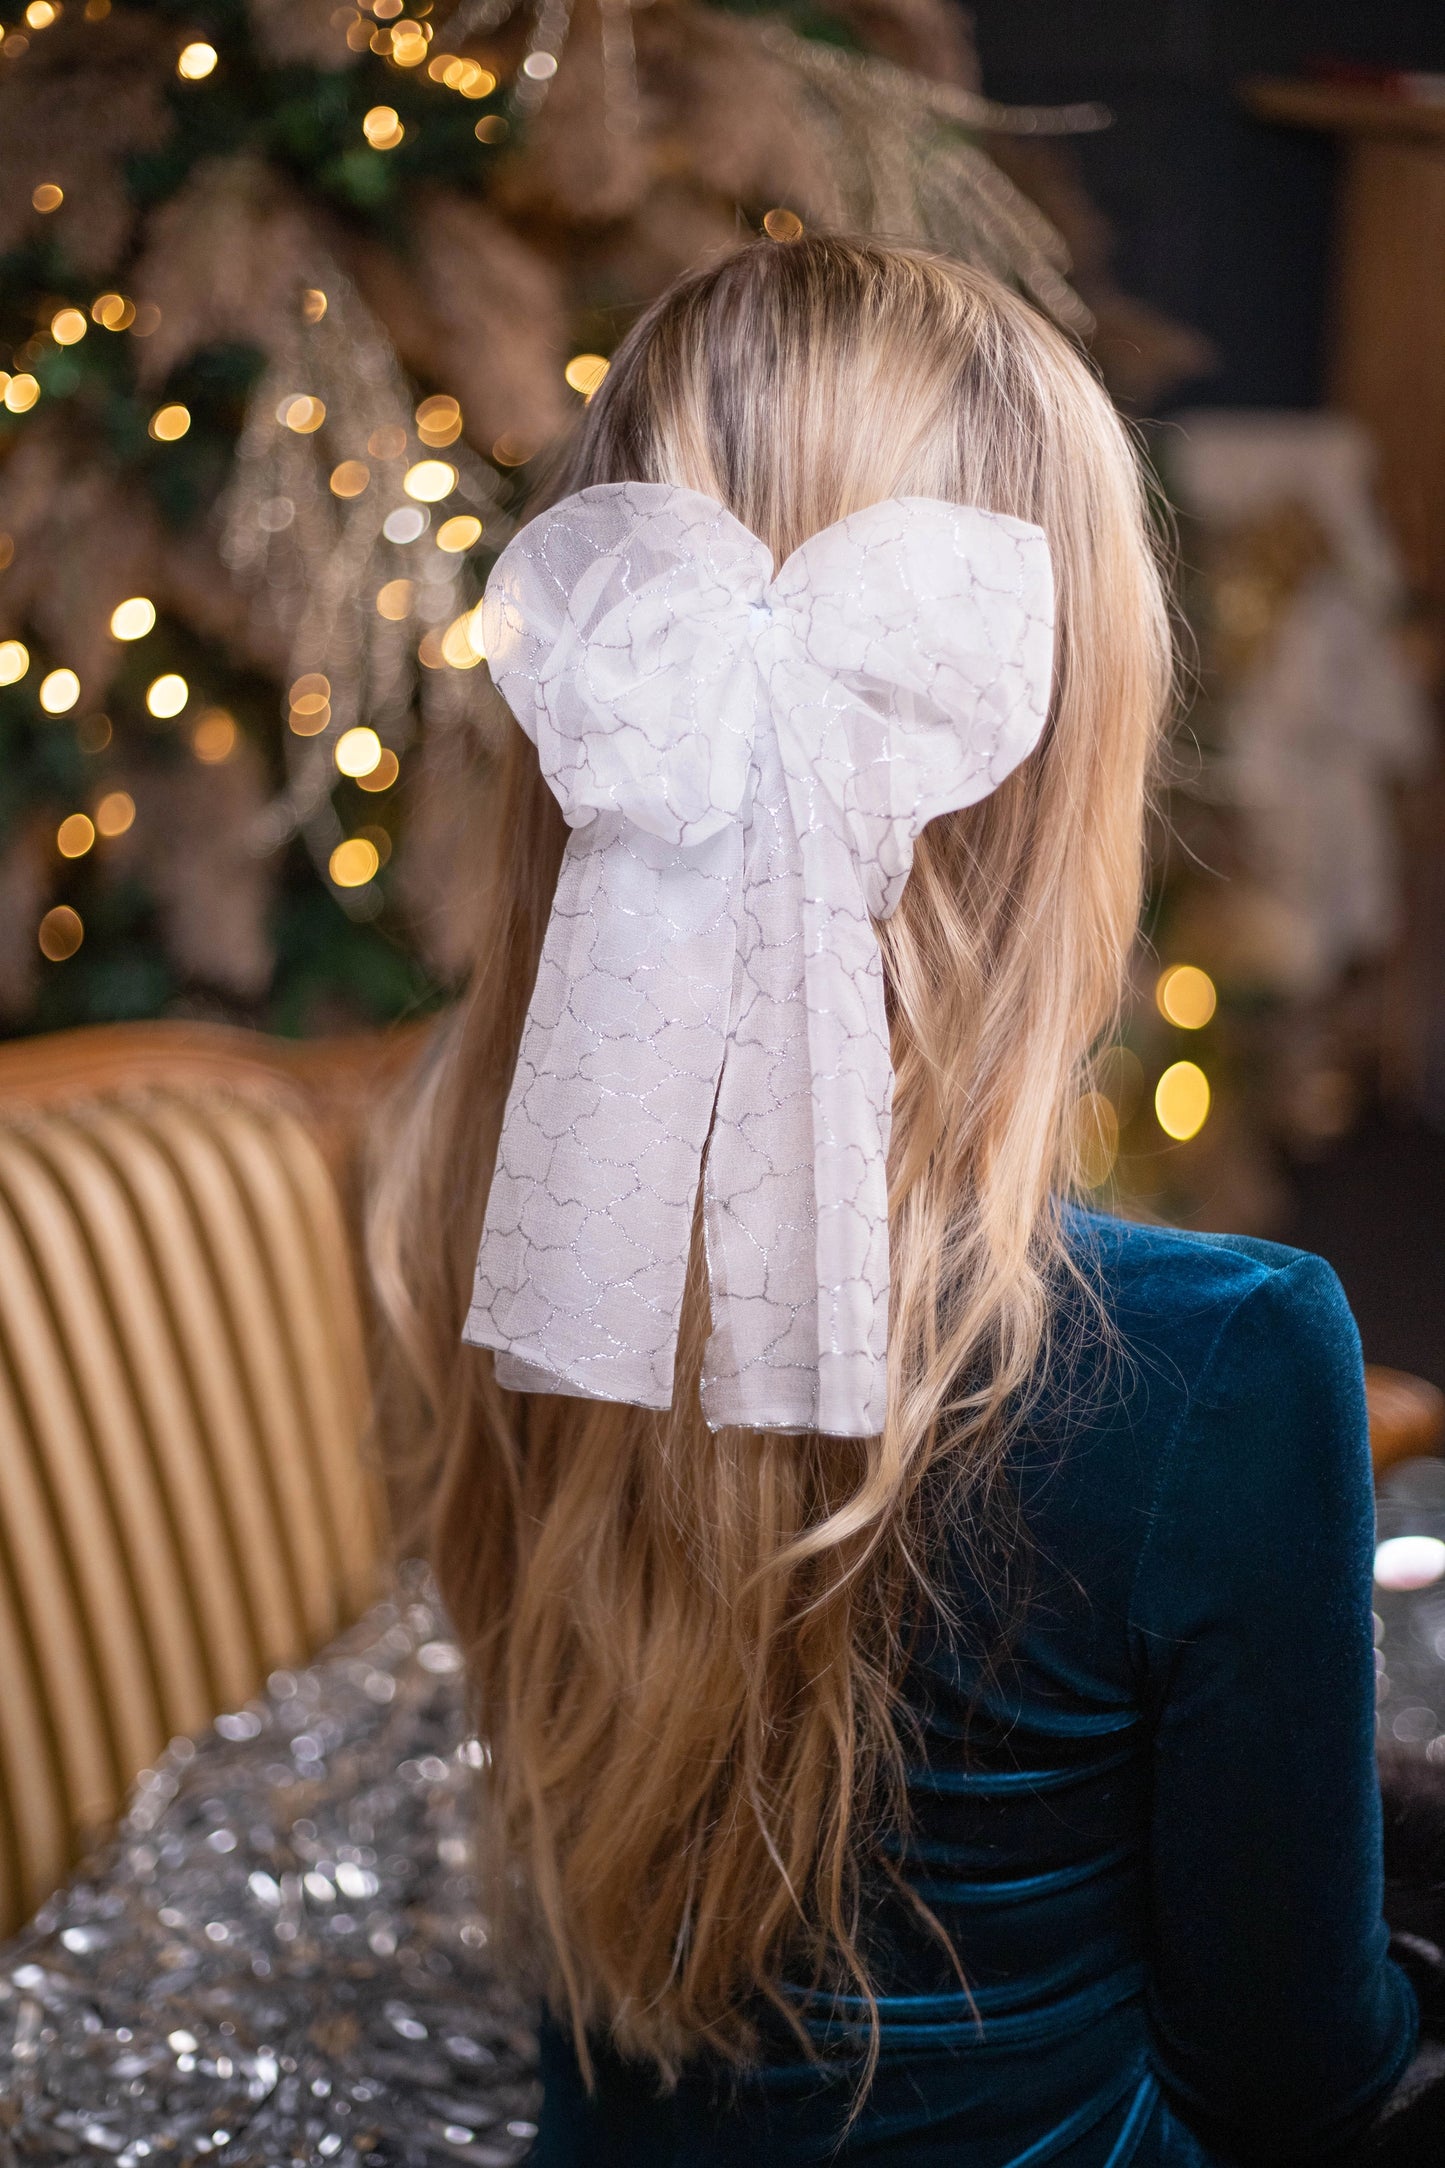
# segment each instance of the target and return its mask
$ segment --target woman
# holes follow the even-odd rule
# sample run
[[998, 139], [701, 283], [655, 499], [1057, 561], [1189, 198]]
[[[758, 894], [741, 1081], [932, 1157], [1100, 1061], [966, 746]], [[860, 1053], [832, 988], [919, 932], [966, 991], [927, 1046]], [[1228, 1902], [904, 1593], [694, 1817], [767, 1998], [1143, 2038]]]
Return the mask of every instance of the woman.
[[507, 743], [485, 957], [421, 1092], [373, 1228], [378, 1286], [395, 1335], [392, 1423], [420, 1481], [429, 1548], [468, 1659], [491, 1755], [491, 1839], [515, 1947], [538, 1951], [548, 2009], [539, 2164], [888, 2163], [1087, 2168], [1315, 2159], [1352, 2140], [1412, 2055], [1417, 2013], [1382, 1927], [1369, 1613], [1370, 1497], [1358, 1339], [1329, 1268], [1278, 1246], [1116, 1224], [1066, 1205], [1075, 1104], [1116, 1006], [1139, 903], [1145, 787], [1170, 681], [1166, 612], [1133, 451], [1104, 394], [1066, 340], [987, 276], [920, 253], [817, 237], [751, 247], [676, 286], [633, 330], [588, 409], [562, 502], [518, 538], [488, 590], [492, 669], [525, 727]]

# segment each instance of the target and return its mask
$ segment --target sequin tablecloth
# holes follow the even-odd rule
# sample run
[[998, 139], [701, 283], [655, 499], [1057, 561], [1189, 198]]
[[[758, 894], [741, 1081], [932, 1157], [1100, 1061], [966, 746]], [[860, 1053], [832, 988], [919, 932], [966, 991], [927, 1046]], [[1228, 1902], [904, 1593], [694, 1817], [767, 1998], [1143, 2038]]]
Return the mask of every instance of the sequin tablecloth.
[[535, 2132], [534, 2040], [528, 2010], [493, 1962], [471, 1875], [478, 1742], [467, 1736], [460, 1663], [423, 1575], [408, 1572], [399, 1591], [308, 1669], [272, 1675], [265, 1694], [198, 1742], [179, 1741], [139, 1782], [116, 1838], [0, 1957], [0, 2165], [45, 2168], [58, 2163], [276, 2168], [431, 2168], [462, 2162], [500, 2168], [524, 2158]]

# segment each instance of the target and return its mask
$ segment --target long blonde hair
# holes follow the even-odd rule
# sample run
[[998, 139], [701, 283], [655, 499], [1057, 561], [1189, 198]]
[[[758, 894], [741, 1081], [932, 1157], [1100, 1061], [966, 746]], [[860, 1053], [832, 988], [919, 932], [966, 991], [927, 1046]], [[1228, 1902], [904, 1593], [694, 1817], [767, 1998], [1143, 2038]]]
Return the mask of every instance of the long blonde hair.
[[1058, 1200], [1070, 1183], [1075, 1111], [1093, 1047], [1114, 1011], [1138, 910], [1147, 770], [1168, 695], [1171, 643], [1140, 473], [1126, 433], [1086, 363], [1063, 336], [989, 276], [934, 256], [840, 237], [753, 245], [675, 285], [632, 329], [588, 409], [563, 487], [626, 479], [678, 483], [717, 497], [782, 559], [814, 531], [894, 493], [953, 499], [1037, 522], [1053, 549], [1059, 617], [1054, 698], [1045, 742], [990, 799], [927, 828], [900, 909], [881, 929], [897, 1080], [890, 1171], [892, 1298], [889, 1420], [867, 1441], [706, 1430], [695, 1391], [707, 1301], [695, 1255], [671, 1413], [499, 1391], [488, 1356], [458, 1343], [499, 1127], [565, 833], [528, 743], [515, 731], [503, 760], [482, 963], [411, 1105], [372, 1214], [372, 1267], [391, 1342], [382, 1406], [473, 1681], [491, 1757], [490, 1840], [501, 1890], [520, 1892], [554, 2005], [569, 2015], [584, 2063], [589, 2029], [672, 2075], [699, 2044], [741, 2058], [756, 2044], [753, 2014], [783, 1975], [871, 1997], [860, 1907], [879, 1832], [905, 1815], [898, 1695], [945, 1499], [948, 1530], [997, 1582], [1008, 1544], [983, 1547], [1010, 1439], [1046, 1362], [1066, 1253]]

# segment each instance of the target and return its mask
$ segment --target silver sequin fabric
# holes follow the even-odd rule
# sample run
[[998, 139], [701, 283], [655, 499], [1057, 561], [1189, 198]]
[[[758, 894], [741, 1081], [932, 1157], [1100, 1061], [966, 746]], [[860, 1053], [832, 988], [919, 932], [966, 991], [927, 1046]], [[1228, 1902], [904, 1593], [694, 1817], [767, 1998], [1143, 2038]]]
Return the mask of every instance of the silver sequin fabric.
[[411, 1569], [397, 1592], [310, 1668], [273, 1675], [265, 1693], [196, 1742], [178, 1741], [139, 1781], [116, 1837], [38, 1916], [0, 1962], [0, 2163], [5, 2168], [60, 2168], [60, 2164], [237, 2168], [508, 2168], [529, 2152], [538, 2108], [533, 2015], [494, 1959], [472, 1872], [482, 1748], [466, 1727], [460, 1660], [424, 1575]]
[[914, 497], [876, 503], [811, 537], [774, 573], [768, 549], [716, 501], [683, 488], [628, 483], [593, 486], [536, 518], [504, 551], [487, 586], [483, 631], [492, 675], [528, 736], [571, 830], [505, 1116], [465, 1337], [497, 1351], [500, 1383], [665, 1408], [672, 1403], [678, 1322], [701, 1173], [713, 1329], [701, 1383], [708, 1422], [854, 1436], [881, 1431], [886, 1408], [889, 1275], [886, 1165], [893, 1083], [876, 921], [897, 908], [926, 822], [988, 796], [1039, 742], [1051, 694], [1054, 602], [1049, 545], [1040, 529], [981, 509]]

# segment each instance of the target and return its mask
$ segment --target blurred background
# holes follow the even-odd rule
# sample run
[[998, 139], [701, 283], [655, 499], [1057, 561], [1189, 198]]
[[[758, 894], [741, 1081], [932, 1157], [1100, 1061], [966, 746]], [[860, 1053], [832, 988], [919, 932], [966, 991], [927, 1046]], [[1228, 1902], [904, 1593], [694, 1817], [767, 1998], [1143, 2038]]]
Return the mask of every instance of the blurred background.
[[811, 0], [788, 10], [676, 0], [186, 0], [6, 0], [0, 74], [0, 1029], [22, 1038], [83, 1024], [166, 1018], [311, 1039], [419, 1015], [446, 1002], [487, 930], [474, 901], [490, 751], [507, 722], [489, 688], [472, 612], [541, 454], [570, 429], [635, 311], [679, 270], [761, 228], [779, 242], [818, 222], [928, 242], [998, 269], [1085, 343], [1144, 442], [1177, 536], [1185, 687], [1165, 775], [1130, 1015], [1079, 1115], [1085, 1174], [1102, 1203], [1316, 1246], [1342, 1271], [1372, 1357], [1445, 1384], [1445, 796], [1438, 731], [1445, 533], [1445, 19], [1424, 0], [979, 0]]

